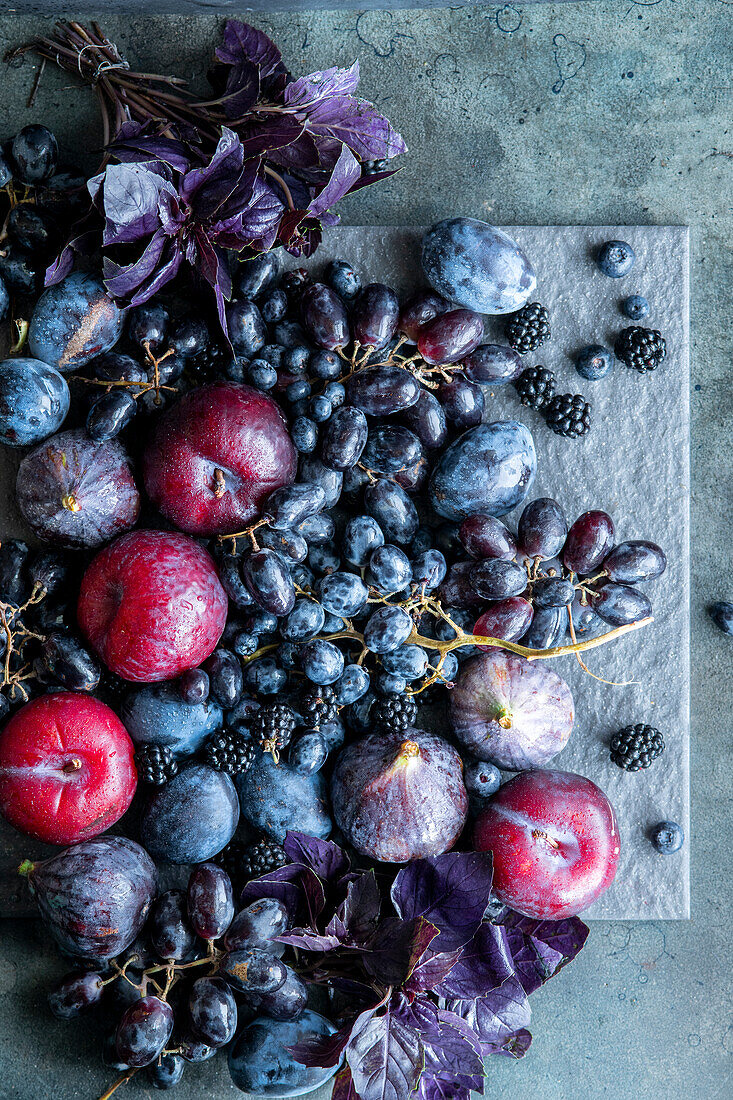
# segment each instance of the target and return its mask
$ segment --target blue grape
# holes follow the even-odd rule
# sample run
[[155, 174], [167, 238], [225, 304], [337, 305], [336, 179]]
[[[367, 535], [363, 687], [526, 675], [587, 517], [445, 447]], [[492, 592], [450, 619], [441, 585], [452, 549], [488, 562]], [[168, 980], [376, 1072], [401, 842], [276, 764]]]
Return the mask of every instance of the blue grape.
[[292, 610], [280, 626], [282, 636], [289, 641], [301, 642], [313, 638], [323, 629], [325, 617], [324, 608], [321, 603], [309, 598], [297, 598]]
[[234, 1037], [237, 1024], [237, 1005], [233, 993], [225, 981], [215, 977], [201, 977], [194, 982], [188, 997], [188, 1012], [192, 1029], [197, 1037], [208, 1045], [218, 1047], [225, 1045]]
[[527, 504], [520, 517], [518, 528], [517, 541], [519, 550], [531, 559], [547, 560], [558, 556], [562, 550], [568, 533], [567, 520], [561, 507], [553, 498], [541, 497]]
[[259, 948], [274, 954], [282, 954], [285, 946], [274, 942], [277, 937], [285, 933], [290, 925], [289, 913], [283, 902], [277, 899], [264, 897], [243, 909], [236, 916], [223, 938], [223, 942], [226, 950], [249, 950]]
[[515, 562], [502, 559], [485, 559], [474, 566], [470, 575], [470, 583], [475, 591], [484, 599], [493, 600], [502, 600], [512, 596], [520, 595], [525, 589], [527, 585], [527, 572], [522, 566]]
[[368, 485], [364, 494], [364, 503], [367, 511], [379, 524], [387, 540], [402, 545], [408, 545], [414, 537], [419, 524], [417, 511], [413, 502], [402, 488], [393, 482], [383, 479], [379, 479]]
[[351, 564], [361, 568], [366, 566], [373, 551], [386, 543], [381, 527], [372, 516], [359, 515], [351, 518], [347, 521], [341, 541], [344, 558]]
[[247, 587], [259, 605], [264, 609], [278, 616], [288, 615], [295, 602], [295, 591], [289, 570], [275, 552], [265, 547], [250, 554], [245, 560], [242, 567], [242, 575]]
[[625, 584], [632, 584], [655, 579], [662, 575], [666, 568], [666, 556], [660, 547], [653, 543], [642, 540], [630, 540], [617, 545], [603, 561], [603, 570], [613, 581]]
[[382, 664], [388, 673], [403, 677], [406, 681], [411, 682], [425, 674], [429, 663], [426, 651], [416, 644], [403, 644], [394, 650], [382, 655]]
[[55, 171], [58, 158], [58, 145], [55, 135], [47, 128], [39, 124], [32, 124], [24, 127], [17, 133], [10, 144], [10, 150], [18, 178], [25, 183], [38, 183], [49, 178]]
[[260, 993], [271, 992], [281, 987], [284, 983], [287, 975], [285, 964], [268, 952], [256, 949], [230, 951], [219, 960], [219, 975], [236, 991], [242, 993]]
[[287, 685], [288, 679], [287, 674], [272, 657], [266, 656], [247, 663], [245, 670], [245, 680], [250, 690], [259, 694], [268, 695], [276, 695], [283, 691]]
[[573, 603], [575, 596], [575, 589], [571, 581], [556, 577], [549, 577], [547, 578], [538, 578], [532, 585], [531, 590], [533, 607], [537, 609], [551, 607], [566, 607]]
[[346, 394], [345, 388], [341, 382], [335, 381], [331, 381], [326, 386], [324, 390], [324, 395], [329, 401], [333, 410], [335, 410], [345, 404]]
[[402, 695], [406, 691], [407, 685], [407, 680], [402, 676], [398, 674], [389, 672], [384, 668], [377, 670], [374, 679], [374, 685], [376, 690], [382, 695]]
[[404, 609], [394, 606], [382, 606], [371, 615], [364, 628], [364, 645], [373, 652], [379, 654], [385, 654], [395, 649], [406, 641], [412, 632], [414, 624], [411, 617]]
[[147, 1076], [153, 1087], [158, 1090], [168, 1090], [180, 1083], [185, 1069], [185, 1061], [180, 1053], [163, 1053], [156, 1061], [147, 1067]]
[[591, 596], [591, 605], [598, 616], [610, 625], [615, 627], [628, 624], [647, 617], [651, 614], [651, 603], [644, 593], [630, 586], [609, 582], [601, 585]]
[[241, 261], [236, 270], [235, 279], [238, 293], [242, 298], [254, 299], [271, 287], [280, 274], [281, 268], [281, 259], [277, 249], [259, 254], [253, 258]]
[[88, 1008], [93, 1006], [101, 1000], [104, 989], [104, 983], [100, 974], [92, 971], [73, 972], [67, 976], [48, 994], [48, 1003], [53, 1015], [59, 1019], [71, 1019], [75, 1018]]
[[323, 633], [329, 634], [334, 633], [343, 629], [345, 625], [344, 621], [341, 617], [326, 611], [325, 615], [323, 629]]
[[314, 683], [323, 686], [329, 685], [338, 680], [344, 670], [344, 656], [335, 644], [321, 639], [308, 641], [303, 647], [301, 653], [301, 667], [306, 677]]
[[564, 633], [567, 620], [567, 612], [565, 608], [557, 607], [553, 607], [538, 610], [534, 615], [527, 631], [521, 639], [522, 644], [530, 648], [541, 650], [551, 648], [558, 644]]
[[387, 423], [374, 425], [369, 431], [367, 443], [362, 455], [362, 462], [371, 472], [383, 475], [393, 474], [408, 469], [423, 458], [422, 447], [418, 438], [409, 428], [396, 424]]
[[88, 412], [85, 426], [88, 434], [95, 442], [102, 442], [114, 438], [132, 421], [138, 410], [138, 405], [133, 396], [125, 391], [117, 390], [104, 394], [95, 400]]
[[412, 579], [414, 584], [418, 585], [420, 589], [428, 593], [432, 592], [442, 583], [447, 571], [447, 566], [444, 555], [438, 550], [428, 549], [412, 560]]
[[297, 527], [297, 532], [306, 542], [310, 546], [324, 545], [333, 541], [335, 534], [335, 525], [331, 516], [322, 512], [306, 518]]
[[304, 327], [317, 345], [331, 351], [344, 346], [349, 340], [349, 327], [346, 309], [342, 301], [332, 288], [322, 283], [313, 283], [302, 293], [301, 308]]
[[374, 550], [370, 556], [367, 576], [369, 583], [373, 585], [383, 594], [388, 594], [400, 592], [407, 586], [412, 578], [412, 567], [407, 556], [399, 547], [390, 544], [386, 544]]
[[321, 602], [326, 610], [345, 618], [351, 618], [357, 615], [365, 608], [369, 594], [366, 586], [358, 576], [352, 573], [337, 571], [324, 577], [318, 582], [317, 589]]
[[294, 772], [307, 775], [318, 772], [325, 764], [328, 754], [328, 748], [319, 731], [320, 730], [306, 730], [291, 744], [288, 754], [289, 765]]
[[275, 289], [265, 296], [260, 302], [260, 312], [264, 321], [268, 324], [274, 324], [281, 320], [286, 316], [288, 307], [287, 295], [281, 289]]
[[362, 411], [349, 405], [345, 405], [335, 411], [324, 431], [321, 447], [321, 458], [327, 468], [342, 472], [352, 467], [358, 462], [367, 443], [368, 429], [366, 417]]
[[291, 967], [286, 966], [287, 976], [283, 985], [277, 990], [272, 993], [264, 994], [258, 997], [258, 1008], [260, 1012], [274, 1020], [285, 1021], [297, 1020], [305, 1010], [308, 998], [308, 991], [306, 985]]
[[455, 428], [463, 429], [473, 427], [481, 423], [484, 410], [484, 396], [481, 387], [465, 378], [454, 376], [451, 381], [441, 383], [437, 391], [436, 396], [444, 411], [447, 419]]
[[173, 1011], [168, 1003], [155, 996], [145, 996], [133, 1003], [124, 1013], [118, 1025], [116, 1033], [116, 1047], [118, 1055], [125, 1064], [132, 1068], [139, 1068], [147, 1065], [154, 1061], [164, 1048], [171, 1034], [173, 1025]]
[[421, 389], [416, 402], [410, 407], [404, 410], [402, 418], [407, 425], [415, 434], [426, 449], [433, 450], [443, 447], [447, 438], [447, 429], [446, 412], [434, 394], [426, 389]]
[[259, 532], [259, 538], [262, 545], [275, 551], [288, 568], [293, 564], [299, 563], [307, 559], [308, 545], [305, 539], [295, 531], [289, 530], [278, 530], [267, 528]]
[[230, 924], [234, 916], [234, 903], [232, 885], [228, 874], [218, 865], [211, 863], [203, 863], [193, 869], [189, 879], [187, 893], [187, 910], [189, 922], [197, 934], [207, 941], [215, 940], [222, 936]]
[[269, 519], [271, 528], [275, 530], [288, 530], [296, 526], [306, 518], [321, 511], [326, 503], [326, 494], [322, 487], [314, 483], [295, 484], [278, 488], [268, 496], [262, 514]]
[[335, 685], [336, 699], [342, 705], [352, 704], [362, 697], [369, 690], [370, 678], [368, 671], [361, 665], [355, 664], [349, 664], [345, 666], [344, 671]]
[[354, 341], [363, 346], [368, 346], [376, 349], [384, 347], [395, 335], [399, 317], [399, 302], [396, 294], [390, 287], [379, 283], [370, 283], [357, 294], [351, 309], [351, 328]]
[[509, 346], [486, 344], [479, 346], [465, 358], [462, 362], [466, 377], [475, 383], [487, 383], [495, 386], [516, 380], [522, 372], [525, 365], [519, 353]]
[[259, 645], [257, 636], [247, 631], [239, 631], [234, 636], [232, 640], [232, 647], [235, 653], [240, 657], [248, 657], [255, 653]]
[[152, 906], [148, 927], [152, 947], [163, 960], [183, 961], [195, 947], [196, 937], [188, 921], [187, 902], [186, 894], [181, 890], [169, 890], [159, 896]]
[[309, 547], [308, 561], [314, 573], [322, 575], [338, 570], [341, 564], [341, 559], [335, 546], [328, 544], [324, 545], [318, 545]]
[[308, 405], [308, 412], [310, 417], [318, 424], [322, 424], [329, 420], [333, 411], [331, 403], [325, 395], [318, 395], [310, 398]]
[[342, 260], [332, 260], [326, 268], [325, 277], [326, 281], [339, 296], [346, 302], [354, 298], [361, 288], [361, 282], [360, 278], [351, 265]]
[[346, 394], [349, 404], [361, 409], [365, 414], [373, 416], [384, 416], [405, 411], [417, 402], [421, 389], [416, 379], [405, 369], [395, 366], [381, 367], [373, 366], [359, 371], [353, 375], [345, 383]]
[[318, 485], [324, 490], [325, 496], [324, 509], [331, 509], [338, 503], [343, 485], [343, 474], [339, 471], [329, 468], [315, 455], [302, 456], [300, 463], [300, 477], [302, 481]]
[[247, 299], [242, 299], [228, 304], [226, 308], [226, 317], [229, 340], [236, 355], [251, 358], [255, 356], [265, 344], [267, 339], [267, 329], [255, 303]]
[[297, 344], [285, 349], [282, 356], [282, 368], [287, 372], [297, 374], [301, 374], [306, 371], [309, 361], [311, 353], [309, 347], [304, 344]]
[[243, 691], [243, 684], [242, 667], [236, 655], [227, 649], [220, 647], [204, 662], [203, 667], [209, 678], [211, 697], [224, 709], [231, 709], [239, 700]]
[[244, 624], [247, 630], [258, 636], [275, 633], [278, 628], [278, 619], [276, 615], [268, 611], [260, 610], [253, 613], [247, 617]]

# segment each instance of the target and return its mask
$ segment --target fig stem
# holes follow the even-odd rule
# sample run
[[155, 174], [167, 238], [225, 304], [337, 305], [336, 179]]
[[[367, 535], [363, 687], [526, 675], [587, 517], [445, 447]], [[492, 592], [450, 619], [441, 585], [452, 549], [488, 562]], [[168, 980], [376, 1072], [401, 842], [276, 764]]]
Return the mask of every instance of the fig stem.
[[497, 718], [497, 723], [501, 728], [506, 730], [511, 729], [513, 724], [511, 712], [506, 709], [501, 709]]
[[62, 498], [61, 503], [63, 507], [73, 513], [77, 513], [81, 508], [81, 506], [73, 493], [69, 493]]
[[34, 861], [26, 859], [21, 862], [17, 870], [17, 873], [22, 876], [27, 878], [29, 876], [35, 865]]

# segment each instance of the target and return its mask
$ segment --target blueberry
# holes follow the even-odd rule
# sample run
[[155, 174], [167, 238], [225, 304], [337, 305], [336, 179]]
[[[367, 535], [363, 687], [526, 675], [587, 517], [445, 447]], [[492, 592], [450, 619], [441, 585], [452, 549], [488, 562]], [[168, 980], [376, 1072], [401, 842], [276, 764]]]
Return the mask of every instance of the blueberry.
[[612, 240], [604, 243], [598, 251], [597, 262], [600, 271], [605, 275], [611, 278], [620, 278], [628, 274], [634, 266], [636, 258], [633, 248], [626, 242], [617, 240]]
[[337, 409], [343, 405], [345, 401], [346, 395], [345, 387], [341, 382], [335, 381], [330, 381], [324, 389], [324, 395], [329, 401], [333, 410]]
[[733, 635], [733, 603], [722, 601], [718, 601], [709, 606], [708, 611], [711, 619], [720, 630], [729, 635]]
[[501, 775], [498, 769], [490, 763], [482, 761], [476, 761], [464, 765], [464, 782], [467, 790], [470, 794], [483, 799], [490, 797], [499, 788], [501, 781]]
[[656, 825], [651, 832], [651, 840], [655, 848], [662, 854], [670, 854], [679, 850], [682, 846], [684, 842], [684, 833], [683, 829], [679, 824], [669, 821], [665, 821]]
[[235, 653], [241, 657], [248, 657], [255, 653], [259, 645], [257, 636], [246, 631], [239, 631], [234, 636], [232, 640], [232, 647]]
[[311, 357], [311, 352], [308, 346], [303, 344], [299, 344], [285, 349], [282, 359], [282, 366], [285, 371], [300, 374], [306, 371]]
[[589, 345], [580, 351], [575, 361], [576, 370], [582, 377], [588, 380], [597, 380], [604, 377], [612, 369], [614, 358], [612, 352], [600, 345]]
[[278, 378], [277, 370], [264, 360], [258, 359], [253, 359], [249, 364], [247, 370], [247, 376], [250, 383], [253, 387], [261, 391], [265, 392], [273, 388], [276, 385]]
[[317, 639], [307, 642], [303, 647], [301, 653], [301, 665], [306, 678], [321, 686], [329, 685], [338, 680], [344, 669], [344, 656], [335, 644], [324, 640]]
[[331, 415], [333, 410], [330, 401], [323, 395], [319, 395], [311, 398], [308, 405], [309, 416], [317, 423], [325, 423]]
[[325, 273], [325, 280], [340, 297], [346, 301], [355, 297], [361, 288], [361, 279], [350, 264], [342, 260], [334, 260], [329, 263]]
[[273, 324], [283, 319], [286, 315], [288, 307], [288, 301], [285, 292], [279, 289], [275, 289], [260, 300], [259, 306], [261, 314], [266, 323]]
[[336, 380], [340, 377], [342, 370], [342, 361], [335, 352], [319, 349], [311, 354], [308, 361], [309, 372], [316, 377], [325, 381], [331, 381]]
[[650, 308], [648, 300], [644, 297], [640, 295], [630, 295], [622, 301], [621, 306], [622, 312], [630, 319], [634, 321], [641, 320], [649, 314]]
[[288, 401], [293, 404], [309, 397], [311, 390], [311, 384], [305, 379], [299, 379], [289, 384], [285, 391], [285, 395]]

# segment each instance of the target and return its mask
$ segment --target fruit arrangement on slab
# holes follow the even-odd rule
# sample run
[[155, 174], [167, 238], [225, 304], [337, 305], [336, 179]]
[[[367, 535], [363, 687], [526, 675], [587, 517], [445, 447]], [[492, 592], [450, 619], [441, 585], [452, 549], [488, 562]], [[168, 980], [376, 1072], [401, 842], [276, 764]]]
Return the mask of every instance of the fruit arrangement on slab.
[[[113, 1078], [103, 1100], [136, 1081], [167, 1091], [194, 1065], [224, 1051], [232, 1081], [240, 1090], [268, 1097], [301, 1096], [332, 1080], [335, 1099], [467, 1098], [483, 1088], [488, 1055], [523, 1056], [531, 1044], [529, 996], [577, 955], [589, 931], [579, 917], [622, 874], [625, 843], [672, 867], [686, 843], [670, 803], [643, 829], [614, 812], [615, 789], [656, 775], [666, 740], [637, 702], [603, 753], [613, 792], [563, 764], [575, 742], [598, 748], [597, 733], [577, 723], [588, 692], [612, 693], [629, 684], [586, 662], [622, 647], [624, 663], [657, 632], [651, 601], [668, 581], [666, 549], [583, 477], [583, 452], [599, 429], [586, 394], [557, 392], [557, 372], [544, 364], [563, 314], [545, 294], [539, 258], [503, 230], [472, 218], [453, 217], [403, 239], [421, 244], [400, 285], [388, 275], [396, 251], [373, 229], [369, 273], [344, 254], [311, 253], [341, 245], [331, 207], [348, 192], [383, 179], [406, 145], [385, 117], [355, 95], [358, 67], [291, 78], [275, 45], [255, 28], [229, 20], [212, 71], [213, 99], [197, 101], [177, 79], [133, 73], [98, 28], [67, 24], [29, 46], [95, 85], [109, 138], [101, 171], [88, 182], [60, 166], [55, 137], [42, 126], [27, 127], [7, 144], [0, 160], [7, 214], [0, 266], [0, 302], [15, 342], [0, 368], [0, 438], [9, 450], [21, 448], [15, 500], [33, 540], [0, 544], [0, 812], [17, 831], [60, 849], [19, 868], [47, 929], [73, 968], [48, 998], [59, 1019], [114, 1009], [103, 1057]], [[633, 325], [648, 313], [633, 294], [618, 304], [615, 341], [595, 326], [569, 369], [594, 386], [613, 370], [630, 390], [671, 369], [675, 334]], [[632, 243], [604, 237], [591, 262], [595, 279], [628, 279], [638, 259]], [[550, 439], [563, 472], [554, 495], [539, 490]], [[668, 618], [667, 585], [657, 609]]]

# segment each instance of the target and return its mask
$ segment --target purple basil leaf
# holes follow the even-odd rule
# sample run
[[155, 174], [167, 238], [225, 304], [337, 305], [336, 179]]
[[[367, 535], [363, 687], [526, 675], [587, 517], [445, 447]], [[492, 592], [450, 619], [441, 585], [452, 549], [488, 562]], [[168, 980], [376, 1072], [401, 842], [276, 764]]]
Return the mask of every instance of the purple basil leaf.
[[438, 1006], [426, 996], [417, 996], [410, 1000], [403, 992], [393, 994], [392, 998], [393, 1010], [400, 1020], [408, 1026], [419, 1032], [424, 1042], [428, 1040], [433, 1041], [439, 1037], [440, 1029], [438, 1014]]
[[[243, 204], [240, 210], [230, 216], [216, 222], [210, 228], [211, 235], [221, 246], [237, 251], [250, 247], [260, 251], [268, 251], [273, 245], [277, 237], [283, 210], [283, 205], [270, 187], [258, 178], [254, 178], [252, 185], [250, 195], [246, 205]], [[232, 209], [232, 195], [226, 204], [226, 210]]]
[[331, 1096], [331, 1100], [358, 1100], [354, 1086], [350, 1068], [345, 1066], [334, 1076], [334, 1082]]
[[352, 1074], [355, 1089], [361, 1100], [403, 1100], [417, 1088], [424, 1061], [424, 1051], [419, 1034], [396, 1017], [388, 1004], [383, 1015], [373, 1016], [360, 1024], [361, 1016], [355, 1027], [346, 1049], [346, 1058]]
[[281, 900], [288, 910], [293, 920], [297, 920], [300, 915], [305, 916], [310, 924], [314, 925], [318, 916], [325, 906], [325, 897], [322, 883], [318, 877], [310, 868], [299, 864], [287, 864], [255, 880], [250, 881], [244, 888], [241, 895], [241, 905], [245, 906], [264, 897], [273, 897]]
[[453, 1081], [433, 1077], [425, 1071], [422, 1076], [420, 1082], [420, 1100], [470, 1100], [470, 1088]]
[[478, 1037], [485, 1055], [493, 1053], [508, 1039], [515, 1033], [528, 1027], [531, 1020], [531, 1008], [526, 995], [518, 979], [513, 976], [506, 979], [499, 987], [482, 997], [472, 1000], [447, 1000], [447, 1009], [463, 1018]]
[[[268, 158], [284, 168], [302, 172], [321, 168], [321, 158], [317, 142], [313, 135], [309, 133], [301, 121], [301, 134], [291, 142], [272, 149]], [[338, 153], [331, 158], [331, 164], [335, 163]]]
[[286, 836], [283, 846], [286, 856], [294, 863], [299, 863], [308, 866], [325, 882], [330, 882], [339, 878], [350, 870], [350, 861], [347, 853], [332, 841], [323, 840], [295, 831], [289, 831]]
[[183, 177], [180, 188], [181, 197], [190, 204], [197, 219], [202, 220], [212, 217], [235, 189], [239, 181], [244, 161], [242, 146], [237, 135], [230, 129], [223, 127], [216, 151], [207, 165], [190, 171]]
[[135, 293], [131, 296], [129, 304], [134, 307], [147, 301], [157, 293], [161, 288], [174, 279], [183, 261], [183, 253], [178, 242], [169, 240], [157, 268], [146, 281], [139, 286]]
[[147, 134], [139, 124], [129, 122], [124, 124], [117, 133], [108, 150], [117, 159], [123, 161], [138, 161], [157, 160], [183, 174], [191, 167], [191, 148], [178, 139], [152, 134]]
[[400, 167], [368, 175], [362, 175], [360, 179], [355, 182], [352, 186], [349, 193], [353, 193], [365, 187], [388, 178], [402, 171]]
[[290, 115], [280, 114], [249, 120], [240, 134], [245, 160], [271, 154], [280, 149], [297, 142], [305, 130], [305, 124], [300, 120]]
[[462, 948], [461, 956], [443, 980], [435, 986], [434, 992], [439, 996], [449, 998], [470, 999], [482, 996], [501, 985], [514, 971], [505, 929], [485, 922], [479, 928], [470, 942]]
[[477, 1036], [465, 1020], [450, 1011], [438, 1009], [438, 1036], [431, 1037], [422, 1034], [425, 1053], [425, 1071], [432, 1075], [450, 1079], [457, 1079], [472, 1089], [480, 1088], [484, 1075], [481, 1045]]
[[506, 931], [517, 975], [528, 995], [532, 993], [576, 956], [583, 946], [588, 934], [588, 927], [576, 917], [556, 922], [532, 920], [507, 909], [502, 917], [502, 925]]
[[398, 918], [390, 917], [380, 922], [375, 934], [372, 949], [363, 953], [363, 964], [369, 974], [384, 985], [397, 986], [408, 980], [418, 961], [434, 938], [439, 934], [437, 928], [421, 917], [404, 922]]
[[364, 945], [370, 940], [378, 924], [381, 904], [381, 898], [374, 871], [372, 870], [356, 877], [348, 883], [346, 897], [329, 923], [326, 932], [336, 936], [344, 944]]
[[327, 952], [342, 947], [341, 941], [337, 936], [327, 933], [323, 934], [304, 928], [294, 928], [277, 938], [278, 942], [309, 951], [318, 952]]
[[[417, 963], [405, 985], [406, 990], [413, 992], [422, 992], [429, 991], [442, 982], [452, 969], [461, 956], [462, 949], [457, 947], [456, 951], [435, 953], [429, 948]], [[435, 943], [441, 942], [438, 937]]]
[[414, 861], [399, 871], [391, 888], [391, 897], [397, 913], [404, 919], [423, 916], [437, 927], [441, 932], [440, 951], [451, 951], [469, 942], [479, 927], [489, 901], [492, 882], [492, 861], [490, 853], [458, 853], [452, 852], [433, 858]]
[[99, 234], [93, 230], [87, 230], [79, 234], [67, 242], [59, 256], [48, 268], [45, 273], [44, 286], [51, 286], [63, 280], [73, 269], [76, 256], [85, 256], [92, 255], [98, 246]]
[[324, 213], [347, 193], [361, 176], [361, 166], [349, 149], [344, 145], [329, 180], [314, 200], [310, 203], [309, 210], [311, 216], [318, 216]]
[[169, 236], [175, 236], [183, 227], [187, 218], [187, 211], [181, 204], [178, 196], [172, 188], [167, 187], [161, 190], [158, 201], [158, 215], [161, 226]]
[[335, 96], [348, 95], [355, 91], [360, 79], [359, 64], [356, 60], [348, 70], [335, 67], [294, 80], [286, 86], [283, 95], [283, 102], [289, 107], [303, 109]]
[[313, 1035], [293, 1045], [286, 1048], [299, 1063], [312, 1067], [332, 1067], [338, 1065], [341, 1060], [344, 1050], [351, 1036], [355, 1021], [353, 1018], [331, 1035]]
[[103, 271], [105, 284], [110, 294], [116, 298], [130, 297], [138, 287], [150, 277], [156, 269], [164, 250], [167, 238], [163, 230], [159, 229], [150, 239], [138, 259], [129, 265], [121, 266], [112, 261], [109, 257], [105, 257], [103, 263]]
[[107, 167], [103, 184], [103, 194], [105, 223], [102, 240], [103, 245], [130, 243], [153, 234], [159, 228], [158, 201], [160, 190], [168, 184], [164, 178], [141, 164], [111, 164]]
[[380, 114], [371, 103], [351, 96], [338, 96], [317, 104], [307, 112], [307, 129], [313, 136], [322, 159], [332, 154], [331, 142], [339, 142], [347, 145], [360, 160], [380, 159], [390, 159], [407, 151], [407, 146], [401, 135], [393, 129], [388, 119]]
[[223, 107], [229, 118], [236, 118], [246, 112], [256, 103], [261, 91], [271, 95], [280, 92], [287, 78], [287, 71], [283, 65], [279, 49], [263, 32], [247, 24], [234, 20], [226, 20], [223, 32], [223, 41], [216, 51], [216, 57], [222, 64], [232, 66], [227, 83], [227, 92]]
[[531, 1045], [532, 1039], [531, 1033], [525, 1029], [521, 1029], [508, 1038], [496, 1049], [490, 1052], [491, 1053], [510, 1056], [516, 1059], [523, 1057]]

